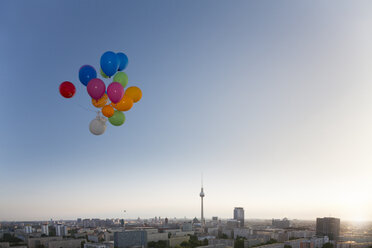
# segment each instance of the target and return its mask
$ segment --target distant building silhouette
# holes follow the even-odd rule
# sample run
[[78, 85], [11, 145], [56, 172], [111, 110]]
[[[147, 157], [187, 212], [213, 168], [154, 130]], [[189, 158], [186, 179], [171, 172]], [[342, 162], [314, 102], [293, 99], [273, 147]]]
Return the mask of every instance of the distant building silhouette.
[[241, 207], [235, 207], [234, 210], [234, 220], [236, 220], [240, 222], [240, 227], [244, 227], [244, 209]]
[[195, 217], [192, 222], [193, 224], [200, 223], [200, 221]]
[[319, 236], [328, 236], [330, 240], [338, 240], [340, 231], [340, 220], [339, 218], [325, 217], [323, 218], [317, 218], [316, 223], [316, 235]]
[[226, 228], [229, 229], [239, 228], [241, 224], [239, 220], [233, 219], [229, 220], [227, 220], [226, 224]]
[[189, 231], [192, 231], [192, 222], [184, 222], [182, 226], [182, 231], [187, 231], [185, 232]]
[[278, 228], [289, 228], [290, 226], [290, 221], [286, 218], [281, 219], [283, 220], [277, 219], [272, 219], [272, 226]]

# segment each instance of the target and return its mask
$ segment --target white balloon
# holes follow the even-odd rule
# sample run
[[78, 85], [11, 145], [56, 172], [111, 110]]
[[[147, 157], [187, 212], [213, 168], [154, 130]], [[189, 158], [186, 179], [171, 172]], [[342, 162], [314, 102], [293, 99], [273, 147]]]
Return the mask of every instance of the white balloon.
[[90, 132], [95, 135], [101, 135], [105, 132], [106, 128], [106, 120], [103, 118], [97, 116], [97, 118], [93, 119], [90, 123], [89, 128]]

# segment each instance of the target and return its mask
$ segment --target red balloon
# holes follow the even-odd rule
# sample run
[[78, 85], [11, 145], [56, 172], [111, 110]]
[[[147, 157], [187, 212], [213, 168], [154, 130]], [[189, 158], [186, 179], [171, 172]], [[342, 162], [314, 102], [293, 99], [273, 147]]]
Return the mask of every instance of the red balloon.
[[64, 97], [66, 98], [70, 98], [73, 97], [76, 91], [75, 85], [70, 82], [66, 81], [62, 83], [61, 83], [59, 87], [60, 94]]

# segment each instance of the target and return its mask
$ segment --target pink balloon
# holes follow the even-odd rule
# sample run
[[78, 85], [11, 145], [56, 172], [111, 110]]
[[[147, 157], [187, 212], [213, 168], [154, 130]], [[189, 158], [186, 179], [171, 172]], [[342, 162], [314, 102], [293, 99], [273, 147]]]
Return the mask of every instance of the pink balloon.
[[124, 90], [123, 86], [119, 83], [118, 82], [114, 82], [110, 84], [107, 89], [107, 94], [112, 103], [117, 103], [121, 100], [124, 95]]
[[104, 95], [105, 91], [106, 88], [104, 83], [101, 79], [95, 78], [93, 79], [91, 79], [88, 84], [87, 87], [88, 94], [94, 99], [97, 100], [101, 98]]

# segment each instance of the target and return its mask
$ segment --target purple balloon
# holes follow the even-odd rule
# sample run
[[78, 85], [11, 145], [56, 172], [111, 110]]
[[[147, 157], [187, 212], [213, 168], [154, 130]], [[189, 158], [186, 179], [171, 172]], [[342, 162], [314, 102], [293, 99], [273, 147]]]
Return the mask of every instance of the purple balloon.
[[93, 79], [91, 79], [88, 84], [87, 87], [88, 94], [94, 99], [97, 100], [101, 98], [104, 95], [105, 91], [106, 88], [104, 83], [101, 79], [95, 78]]
[[112, 103], [117, 103], [121, 100], [124, 95], [124, 90], [123, 86], [119, 83], [118, 82], [114, 82], [110, 84], [107, 89], [107, 94]]

